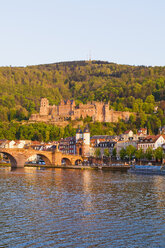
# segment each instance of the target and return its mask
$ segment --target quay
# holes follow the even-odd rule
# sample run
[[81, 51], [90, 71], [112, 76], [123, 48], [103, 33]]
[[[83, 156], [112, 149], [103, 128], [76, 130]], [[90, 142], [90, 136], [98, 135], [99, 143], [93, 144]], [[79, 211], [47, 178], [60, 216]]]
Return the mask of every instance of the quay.
[[[130, 168], [130, 166], [128, 165], [123, 164], [117, 165], [99, 165], [50, 165], [32, 164], [27, 164], [23, 167], [30, 167], [45, 168], [51, 168], [68, 169], [78, 169], [87, 170], [85, 169], [92, 170], [99, 170], [110, 171], [114, 171], [127, 172]], [[0, 167], [12, 167], [10, 163], [0, 163]]]
[[130, 166], [128, 165], [123, 164], [117, 165], [114, 164], [110, 165], [63, 165], [57, 166], [59, 165], [53, 166], [48, 166], [37, 164], [33, 165], [29, 164], [31, 165], [27, 165], [24, 167], [37, 167], [48, 168], [52, 168], [69, 169], [78, 169], [87, 170], [85, 169], [92, 170], [101, 170], [108, 171], [112, 171], [116, 172], [114, 171], [127, 172], [130, 168]]

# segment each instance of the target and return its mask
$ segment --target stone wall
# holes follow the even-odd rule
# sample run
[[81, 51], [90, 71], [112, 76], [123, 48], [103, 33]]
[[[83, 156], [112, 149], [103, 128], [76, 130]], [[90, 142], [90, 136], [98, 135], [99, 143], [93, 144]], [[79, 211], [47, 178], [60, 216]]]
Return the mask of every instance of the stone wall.
[[32, 114], [29, 120], [35, 122], [61, 122], [69, 120], [67, 119], [76, 120], [82, 117], [83, 119], [88, 116], [92, 117], [93, 121], [106, 122], [118, 122], [119, 119], [124, 119], [122, 120], [128, 121], [130, 115], [136, 113], [127, 112], [115, 111], [111, 109], [109, 109], [109, 104], [101, 102], [89, 102], [86, 104], [79, 104], [79, 106], [75, 106], [75, 101], [69, 100], [65, 102], [62, 100], [58, 106], [52, 105], [54, 106], [49, 106], [49, 102], [46, 98], [42, 98], [41, 101], [40, 111], [39, 114]]

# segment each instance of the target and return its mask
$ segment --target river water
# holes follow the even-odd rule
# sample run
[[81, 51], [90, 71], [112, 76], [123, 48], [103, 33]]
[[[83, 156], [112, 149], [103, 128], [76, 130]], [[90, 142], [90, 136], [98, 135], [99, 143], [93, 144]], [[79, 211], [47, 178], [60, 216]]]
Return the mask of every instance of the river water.
[[12, 170], [9, 168], [0, 168], [0, 247], [39, 247], [37, 248], [46, 247], [113, 247], [165, 247], [165, 177], [161, 176], [133, 175], [133, 174], [96, 170], [45, 169], [33, 168], [27, 168]]

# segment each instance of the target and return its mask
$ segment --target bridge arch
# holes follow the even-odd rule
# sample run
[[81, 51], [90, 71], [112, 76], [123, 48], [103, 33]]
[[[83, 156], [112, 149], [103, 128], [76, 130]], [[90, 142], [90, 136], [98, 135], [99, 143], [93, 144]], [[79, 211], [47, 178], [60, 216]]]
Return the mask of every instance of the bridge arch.
[[65, 157], [62, 157], [61, 162], [62, 165], [72, 165], [72, 163], [70, 159]]
[[45, 155], [39, 152], [35, 152], [37, 153], [34, 153], [30, 156], [27, 157], [26, 161], [27, 163], [27, 160], [31, 157], [36, 155], [37, 156], [38, 156], [44, 161], [46, 166], [48, 166], [52, 165], [52, 164], [49, 158]]
[[76, 160], [75, 161], [75, 165], [79, 165], [82, 164], [83, 160], [82, 159], [78, 159]]
[[36, 155], [41, 157], [41, 158], [45, 163], [45, 165], [50, 166], [48, 165], [52, 165], [52, 164], [50, 160], [46, 155], [39, 153], [36, 154]]
[[9, 152], [5, 152], [1, 151], [0, 153], [4, 154], [5, 155], [9, 158], [11, 165], [11, 167], [15, 167], [15, 169], [18, 165], [18, 163], [16, 162], [18, 162], [16, 158], [11, 154]]

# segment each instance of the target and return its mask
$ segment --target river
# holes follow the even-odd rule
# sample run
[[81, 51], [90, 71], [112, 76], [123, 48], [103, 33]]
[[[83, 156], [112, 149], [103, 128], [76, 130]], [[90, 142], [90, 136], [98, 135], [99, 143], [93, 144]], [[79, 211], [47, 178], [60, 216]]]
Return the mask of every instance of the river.
[[136, 175], [132, 174], [99, 170], [57, 169], [26, 168], [13, 170], [0, 167], [0, 247], [12, 247], [16, 248], [29, 247], [53, 247], [57, 248], [72, 247], [135, 247], [165, 247], [165, 177], [161, 176]]

